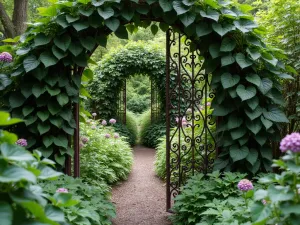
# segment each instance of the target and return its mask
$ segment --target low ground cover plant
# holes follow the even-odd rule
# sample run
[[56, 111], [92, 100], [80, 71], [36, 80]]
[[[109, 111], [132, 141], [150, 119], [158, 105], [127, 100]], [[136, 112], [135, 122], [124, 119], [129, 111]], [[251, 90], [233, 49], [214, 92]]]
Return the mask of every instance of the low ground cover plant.
[[82, 179], [75, 179], [71, 177], [65, 175], [54, 181], [47, 181], [40, 184], [43, 188], [45, 193], [52, 196], [56, 192], [60, 192], [72, 194], [74, 200], [77, 201], [77, 204], [66, 207], [61, 207], [69, 224], [76, 225], [111, 225], [111, 218], [115, 218], [116, 214], [114, 205], [110, 201], [110, 187], [103, 183], [101, 186], [92, 186], [88, 184], [83, 182]]
[[93, 185], [98, 185], [104, 182], [108, 184], [113, 184], [121, 180], [125, 180], [130, 172], [133, 161], [133, 157], [132, 150], [126, 140], [116, 132], [113, 126], [106, 126], [110, 123], [116, 124], [116, 120], [104, 121], [106, 120], [98, 121], [94, 120], [89, 122], [90, 124], [80, 123], [81, 131], [81, 148], [80, 152], [81, 162], [81, 176], [83, 180]]

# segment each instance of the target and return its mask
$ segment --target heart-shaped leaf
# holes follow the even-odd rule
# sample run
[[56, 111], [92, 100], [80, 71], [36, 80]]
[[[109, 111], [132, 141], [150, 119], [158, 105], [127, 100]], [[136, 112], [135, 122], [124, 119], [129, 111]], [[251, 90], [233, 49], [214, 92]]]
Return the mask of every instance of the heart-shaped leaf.
[[236, 61], [242, 69], [246, 68], [252, 65], [253, 63], [250, 59], [246, 58], [244, 54], [240, 53], [238, 53], [235, 57]]
[[236, 90], [238, 95], [242, 100], [243, 101], [253, 98], [256, 94], [257, 92], [255, 87], [251, 86], [250, 86], [246, 88], [245, 87], [245, 86], [240, 84], [240, 86], [239, 84]]
[[225, 52], [229, 52], [233, 51], [236, 45], [236, 41], [233, 39], [226, 37], [222, 40], [220, 51]]
[[261, 84], [261, 78], [256, 74], [249, 74], [246, 76], [246, 80], [251, 83], [254, 84], [259, 87]]
[[234, 86], [239, 83], [240, 79], [240, 76], [236, 75], [232, 75], [229, 73], [225, 73], [221, 75], [221, 82], [224, 89], [226, 89]]
[[244, 159], [248, 156], [249, 152], [249, 151], [248, 147], [244, 146], [242, 147], [238, 147], [238, 145], [233, 145], [235, 146], [230, 147], [230, 157], [232, 158], [233, 162], [234, 162]]

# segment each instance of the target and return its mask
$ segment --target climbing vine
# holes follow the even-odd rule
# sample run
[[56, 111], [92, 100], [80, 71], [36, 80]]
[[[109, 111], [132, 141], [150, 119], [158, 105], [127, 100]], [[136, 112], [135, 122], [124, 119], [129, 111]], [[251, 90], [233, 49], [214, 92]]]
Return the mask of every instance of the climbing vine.
[[38, 9], [41, 17], [34, 23], [30, 24], [25, 34], [21, 36], [20, 42], [16, 48], [16, 61], [14, 70], [9, 77], [14, 81], [10, 88], [5, 88], [4, 98], [13, 116], [23, 118], [26, 122], [27, 137], [32, 148], [39, 148], [45, 157], [54, 157], [59, 164], [63, 165], [65, 154], [70, 154], [68, 136], [73, 134], [75, 125], [72, 113], [72, 105], [78, 102], [79, 91], [81, 87], [80, 76], [84, 68], [88, 66], [89, 58], [93, 51], [98, 45], [105, 46], [107, 41], [107, 36], [113, 31], [118, 38], [128, 38], [128, 32], [132, 32], [138, 27], [151, 27], [152, 32], [156, 33], [159, 28], [165, 32], [170, 27], [187, 35], [194, 43], [193, 47], [199, 50], [205, 60], [204, 65], [205, 72], [213, 74], [212, 86], [217, 93], [212, 105], [214, 109], [214, 116], [221, 117], [218, 126], [219, 138], [219, 148], [223, 151], [214, 165], [217, 169], [248, 170], [254, 173], [261, 169], [268, 170], [271, 162], [272, 153], [269, 147], [269, 140], [276, 139], [280, 123], [289, 122], [280, 108], [283, 101], [280, 91], [280, 79], [286, 77], [284, 64], [279, 60], [282, 56], [281, 52], [272, 50], [265, 45], [260, 37], [261, 29], [253, 20], [252, 16], [246, 13], [251, 7], [223, 0], [123, 0], [67, 0], [63, 1], [53, 0], [51, 7]]
[[139, 74], [143, 74], [148, 75], [151, 80], [158, 86], [159, 93], [162, 107], [165, 103], [165, 56], [159, 50], [152, 47], [145, 47], [143, 43], [130, 43], [123, 48], [113, 51], [106, 55], [104, 59], [99, 62], [100, 66], [96, 69], [95, 78], [88, 89], [93, 98], [90, 105], [95, 110], [100, 113], [100, 118], [108, 118], [116, 116], [119, 95], [123, 82], [132, 75]]

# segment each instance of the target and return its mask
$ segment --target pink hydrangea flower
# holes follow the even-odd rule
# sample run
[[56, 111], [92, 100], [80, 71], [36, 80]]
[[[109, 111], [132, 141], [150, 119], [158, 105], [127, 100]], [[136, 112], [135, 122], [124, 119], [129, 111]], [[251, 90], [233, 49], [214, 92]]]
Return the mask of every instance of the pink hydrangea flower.
[[58, 193], [68, 193], [68, 189], [64, 188], [59, 188], [55, 191]]
[[206, 105], [207, 106], [211, 106], [211, 102], [207, 102]]
[[105, 134], [105, 138], [110, 138], [112, 136], [109, 134]]
[[91, 129], [95, 130], [96, 128], [96, 126], [94, 125], [90, 127], [92, 128]]
[[114, 136], [115, 139], [118, 139], [120, 137], [118, 133], [115, 133]]
[[79, 149], [83, 148], [84, 146], [84, 145], [81, 141], [79, 144]]
[[264, 198], [261, 202], [265, 205], [267, 204], [267, 202]]
[[116, 119], [113, 119], [113, 118], [109, 120], [109, 123], [113, 125], [114, 124], [116, 123]]
[[293, 133], [288, 135], [281, 140], [280, 145], [280, 150], [283, 152], [285, 152], [289, 150], [293, 152], [300, 152], [300, 133], [295, 132]]
[[102, 120], [101, 124], [104, 126], [108, 125], [107, 124], [107, 121], [106, 120]]
[[26, 139], [20, 139], [16, 141], [16, 144], [23, 147], [26, 147], [28, 144]]
[[6, 52], [2, 52], [0, 55], [0, 61], [9, 63], [13, 61], [12, 55], [10, 53]]
[[252, 182], [247, 179], [242, 179], [238, 184], [237, 186], [239, 190], [243, 191], [245, 192], [253, 189], [253, 185]]
[[89, 141], [88, 137], [82, 137], [81, 140], [83, 144], [85, 144]]

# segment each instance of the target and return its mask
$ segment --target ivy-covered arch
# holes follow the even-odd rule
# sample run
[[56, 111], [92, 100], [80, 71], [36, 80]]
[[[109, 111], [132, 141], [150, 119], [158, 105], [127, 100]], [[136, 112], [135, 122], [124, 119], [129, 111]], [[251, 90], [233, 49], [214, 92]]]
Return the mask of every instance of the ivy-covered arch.
[[[123, 82], [132, 75], [141, 74], [149, 76], [149, 79], [156, 85], [162, 107], [165, 105], [165, 83], [166, 79], [165, 70], [165, 55], [159, 49], [152, 46], [148, 47], [143, 43], [133, 43], [135, 42], [127, 44], [124, 48], [117, 49], [106, 55], [99, 63], [99, 67], [96, 68], [93, 82], [88, 87], [89, 92], [93, 98], [89, 106], [99, 114], [100, 118], [110, 118], [116, 116], [118, 104], [117, 100], [122, 87]], [[162, 110], [164, 112], [163, 107]]]
[[[264, 44], [260, 35], [263, 31], [253, 20], [252, 16], [246, 13], [252, 8], [224, 0], [96, 0], [52, 0], [53, 4], [49, 8], [39, 8], [41, 18], [31, 24], [17, 46], [15, 68], [9, 77], [15, 82], [5, 90], [3, 99], [13, 116], [23, 118], [25, 123], [22, 133], [26, 132], [31, 148], [39, 148], [45, 157], [54, 157], [58, 163], [63, 164], [66, 155], [71, 153], [69, 136], [74, 134], [75, 156], [75, 166], [79, 159], [78, 126], [78, 110], [80, 83], [80, 77], [88, 63], [90, 55], [98, 45], [105, 46], [109, 34], [113, 32], [120, 38], [127, 38], [128, 34], [137, 28], [150, 26], [155, 34], [159, 28], [165, 31], [170, 27], [187, 35], [193, 42], [193, 48], [198, 49], [203, 57], [205, 72], [213, 74], [213, 87], [216, 91], [216, 97], [212, 104], [215, 116], [220, 117], [218, 130], [221, 137], [218, 147], [223, 151], [215, 163], [216, 168], [257, 172], [260, 169], [269, 169], [272, 154], [268, 140], [277, 138], [279, 123], [288, 121], [279, 106], [283, 102], [280, 90], [280, 78], [286, 77], [284, 64], [278, 59], [282, 56], [281, 52], [270, 49]], [[79, 171], [75, 167], [75, 175], [79, 176]]]

